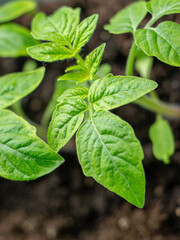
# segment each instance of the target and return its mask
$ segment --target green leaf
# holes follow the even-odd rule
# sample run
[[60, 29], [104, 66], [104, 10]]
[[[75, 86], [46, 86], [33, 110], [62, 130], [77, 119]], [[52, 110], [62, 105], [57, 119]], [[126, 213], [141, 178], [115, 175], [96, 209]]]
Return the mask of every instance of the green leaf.
[[171, 14], [180, 13], [180, 1], [178, 0], [152, 0], [147, 3], [147, 10], [152, 14], [153, 18], [154, 19], [158, 19], [163, 16], [166, 15]]
[[30, 180], [35, 179], [49, 173], [55, 169], [63, 163], [63, 158], [54, 152], [46, 143], [36, 136], [35, 128], [31, 126], [21, 118], [16, 115], [12, 112], [8, 110], [0, 110], [0, 176], [9, 179], [19, 181]]
[[58, 82], [60, 80], [68, 80], [77, 81], [78, 83], [83, 82], [89, 79], [90, 77], [89, 72], [87, 70], [81, 69], [83, 70], [72, 71], [67, 73], [63, 75], [58, 78]]
[[101, 45], [90, 53], [86, 58], [86, 59], [85, 63], [90, 72], [90, 80], [93, 80], [95, 75], [96, 75], [98, 69], [103, 55], [106, 44], [103, 44]]
[[76, 141], [79, 160], [82, 167], [83, 171], [86, 176], [93, 177], [96, 181], [125, 199], [136, 206], [142, 208], [144, 204], [145, 190], [145, 178], [142, 164], [143, 152], [140, 144], [136, 137], [132, 128], [130, 125], [118, 117], [109, 112], [99, 111], [94, 113], [91, 119], [83, 123], [83, 124], [78, 131]]
[[4, 108], [9, 106], [16, 102], [18, 100], [24, 97], [36, 89], [39, 85], [44, 77], [45, 69], [46, 68], [42, 67], [38, 69], [33, 71], [21, 73], [16, 73], [8, 74], [4, 76], [0, 77], [0, 86], [1, 84], [0, 93], [0, 108]]
[[53, 41], [57, 41], [60, 43], [58, 44], [66, 45], [70, 45], [73, 40], [74, 40], [76, 29], [79, 23], [80, 15], [80, 9], [78, 8], [73, 10], [72, 8], [68, 7], [61, 7], [60, 9], [55, 12], [55, 13], [48, 17], [46, 15], [42, 13], [38, 13], [33, 20], [32, 27], [32, 34], [35, 38], [39, 40]]
[[163, 161], [167, 164], [170, 163], [170, 157], [174, 154], [175, 150], [175, 145], [173, 133], [171, 127], [167, 121], [162, 118], [163, 117], [158, 116], [154, 124], [150, 127], [150, 131], [149, 132], [150, 138], [153, 144], [153, 151], [154, 155], [158, 160]]
[[74, 97], [79, 97], [83, 99], [86, 99], [88, 96], [88, 92], [89, 92], [88, 88], [84, 87], [74, 87], [76, 88], [71, 88], [63, 92], [63, 94], [56, 100], [60, 103], [63, 103], [61, 102], [65, 99], [68, 99]]
[[97, 72], [97, 75], [101, 78], [102, 78], [111, 72], [112, 69], [110, 64], [102, 64], [99, 68]]
[[88, 42], [94, 31], [96, 27], [98, 19], [98, 15], [96, 14], [93, 15], [85, 19], [78, 25], [75, 38], [73, 45], [74, 52], [78, 53], [80, 49]]
[[119, 12], [112, 18], [110, 20], [110, 24], [106, 25], [105, 26], [104, 28], [111, 33], [116, 34], [128, 33], [129, 32], [134, 33], [136, 30], [141, 21], [143, 20], [147, 13], [146, 6], [146, 2], [144, 1], [141, 1], [131, 4]]
[[65, 99], [61, 102], [61, 103], [57, 105], [56, 109], [53, 114], [52, 119], [49, 126], [48, 133], [48, 142], [52, 149], [56, 151], [58, 151], [67, 143], [77, 130], [82, 122], [84, 117], [84, 113], [87, 109], [87, 105], [84, 100], [80, 97], [73, 97]]
[[138, 71], [141, 77], [149, 79], [150, 77], [151, 72], [153, 64], [153, 60], [154, 60], [153, 58], [146, 55], [145, 54], [140, 48], [139, 48], [137, 52], [135, 66], [136, 70]]
[[74, 55], [67, 47], [63, 46], [58, 43], [48, 42], [50, 43], [45, 43], [31, 47], [30, 46], [27, 50], [29, 55], [33, 58], [39, 61], [50, 62], [61, 60], [68, 59], [72, 58]]
[[0, 23], [4, 23], [12, 20], [30, 11], [31, 11], [36, 8], [36, 2], [34, 1], [15, 1], [4, 4], [0, 8]]
[[0, 57], [15, 57], [26, 56], [28, 55], [27, 52], [26, 48], [37, 44], [40, 43], [36, 40], [31, 37], [29, 30], [17, 24], [13, 23], [7, 23], [9, 24], [4, 24], [0, 26]]
[[96, 110], [97, 109], [102, 109], [107, 110], [119, 107], [120, 106], [124, 105], [136, 100], [137, 99], [149, 92], [153, 90], [157, 87], [157, 83], [153, 81], [147, 79], [131, 76], [133, 77], [118, 76], [114, 76], [110, 74], [105, 77], [101, 79], [95, 81], [90, 88], [89, 92], [89, 96], [88, 96], [90, 103], [92, 103]]
[[180, 25], [176, 23], [168, 21], [160, 23], [156, 28], [142, 29], [137, 30], [135, 34], [135, 40], [137, 45], [149, 56], [154, 56], [156, 57], [163, 62], [173, 66], [180, 66]]

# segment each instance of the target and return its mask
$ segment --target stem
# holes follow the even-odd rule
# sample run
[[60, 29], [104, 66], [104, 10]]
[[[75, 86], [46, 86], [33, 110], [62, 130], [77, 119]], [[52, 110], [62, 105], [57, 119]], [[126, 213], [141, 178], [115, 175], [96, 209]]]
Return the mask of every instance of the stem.
[[[180, 118], [180, 107], [179, 107], [175, 105], [166, 103], [159, 100], [157, 94], [153, 91], [154, 92], [150, 93], [151, 97], [145, 96], [144, 96], [140, 98], [133, 103], [135, 103], [150, 111], [154, 112], [157, 114], [161, 114], [168, 117], [173, 118]], [[136, 46], [134, 41], [133, 41], [127, 61], [126, 68], [126, 74], [127, 76], [131, 76], [133, 75], [134, 63], [137, 51], [137, 46]], [[145, 27], [146, 28], [150, 27], [151, 26], [160, 18], [158, 17], [153, 19], [153, 18], [149, 21]]]
[[152, 98], [156, 100], [160, 100], [159, 99], [158, 95], [155, 90], [154, 90], [149, 93], [151, 97]]
[[34, 126], [37, 130], [37, 135], [45, 141], [47, 140], [47, 128], [44, 128], [43, 126], [31, 121], [30, 119], [29, 122], [29, 123]]
[[79, 54], [80, 53], [76, 53], [74, 57], [76, 58], [76, 61], [77, 59], [80, 63], [80, 64], [84, 66], [85, 64], [84, 60], [83, 59]]
[[133, 43], [131, 47], [127, 61], [126, 68], [126, 75], [128, 76], [132, 76], [133, 74], [133, 68], [136, 55], [137, 51], [137, 47], [134, 41], [133, 42]]
[[144, 26], [145, 29], [150, 27], [162, 16], [158, 16], [155, 18], [151, 18], [151, 20], [147, 23], [145, 27]]
[[143, 96], [134, 102], [134, 103], [139, 105], [144, 108], [157, 114], [162, 114], [164, 116], [171, 118], [180, 118], [180, 107], [177, 106], [177, 105], [165, 103], [165, 102], [156, 99], [152, 99], [152, 98], [147, 96]]
[[12, 106], [14, 112], [16, 112], [16, 114], [17, 114], [25, 119], [27, 119], [27, 116], [24, 111], [21, 104], [21, 103], [20, 99], [19, 101], [15, 102]]
[[53, 104], [55, 103], [50, 101], [46, 108], [46, 109], [41, 120], [41, 125], [45, 128], [47, 128], [51, 117], [52, 113], [54, 110], [56, 104]]

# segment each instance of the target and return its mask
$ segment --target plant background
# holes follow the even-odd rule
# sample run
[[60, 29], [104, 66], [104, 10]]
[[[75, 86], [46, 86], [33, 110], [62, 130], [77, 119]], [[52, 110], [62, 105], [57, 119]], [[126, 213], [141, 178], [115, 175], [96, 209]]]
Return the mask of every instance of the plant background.
[[[29, 182], [12, 182], [0, 178], [0, 240], [96, 240], [180, 240], [180, 120], [170, 120], [176, 139], [176, 152], [170, 165], [166, 165], [154, 159], [148, 134], [148, 128], [153, 123], [155, 115], [135, 105], [130, 104], [113, 111], [127, 121], [134, 127], [136, 134], [143, 146], [145, 154], [144, 164], [146, 173], [147, 184], [146, 203], [145, 207], [141, 210], [134, 207], [119, 197], [105, 189], [90, 178], [83, 176], [76, 154], [74, 139], [71, 140], [61, 152], [66, 161], [61, 167], [54, 172], [38, 180]], [[82, 8], [82, 18], [97, 12], [100, 16], [97, 29], [89, 43], [83, 50], [82, 55], [90, 51], [104, 42], [108, 43], [102, 60], [112, 65], [113, 74], [124, 74], [126, 59], [132, 40], [131, 34], [120, 35], [110, 35], [103, 29], [103, 25], [119, 10], [128, 4], [135, 1], [129, 0], [66, 0], [52, 1], [40, 1], [39, 9], [50, 14], [60, 6], [65, 5]], [[57, 62], [46, 65], [47, 69], [45, 80], [37, 90], [23, 100], [23, 107], [28, 116], [38, 123], [53, 91], [54, 82], [57, 76], [63, 73], [69, 62]], [[164, 64], [155, 59], [151, 78], [157, 81], [159, 85], [158, 92], [162, 100], [180, 104], [180, 70]], [[21, 70], [26, 58], [8, 59], [0, 59], [0, 75]], [[30, 28], [31, 17], [26, 15], [15, 21]], [[180, 15], [171, 15], [163, 19], [173, 20], [180, 23]], [[38, 63], [40, 67], [43, 63]]]

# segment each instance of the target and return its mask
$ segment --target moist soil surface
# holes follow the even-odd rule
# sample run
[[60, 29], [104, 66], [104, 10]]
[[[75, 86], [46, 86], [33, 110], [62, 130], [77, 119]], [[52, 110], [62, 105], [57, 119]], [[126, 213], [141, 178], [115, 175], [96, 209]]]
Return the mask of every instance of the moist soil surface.
[[[172, 157], [170, 165], [165, 165], [154, 158], [152, 154], [152, 147], [148, 135], [148, 129], [155, 119], [155, 115], [135, 105], [130, 104], [113, 111], [132, 125], [138, 138], [141, 142], [145, 153], [144, 163], [147, 185], [145, 208], [141, 209], [136, 208], [98, 184], [92, 178], [86, 178], [83, 174], [76, 155], [74, 139], [60, 152], [66, 161], [62, 166], [52, 173], [35, 181], [27, 182], [16, 182], [0, 179], [0, 240], [125, 240], [180, 240], [180, 120], [169, 120], [175, 134], [176, 146], [176, 154]], [[121, 36], [110, 35], [103, 30], [103, 25], [119, 10], [132, 1], [114, 0], [86, 0], [82, 1], [70, 0], [56, 2], [48, 1], [39, 5], [40, 10], [49, 14], [62, 5], [82, 8], [82, 18], [97, 12], [100, 16], [97, 29], [89, 43], [82, 52], [82, 56], [105, 41], [107, 45], [103, 61], [112, 65], [112, 73], [117, 74], [124, 74], [126, 58], [132, 41], [131, 35], [125, 34]], [[38, 123], [52, 93], [55, 79], [64, 72], [65, 67], [71, 63], [57, 62], [50, 64], [42, 63], [47, 67], [45, 80], [37, 90], [23, 100], [23, 107], [28, 116]], [[180, 86], [179, 69], [164, 64], [155, 59], [154, 66], [151, 78], [157, 81], [159, 85], [158, 92], [162, 100], [180, 104]], [[25, 58], [17, 59], [0, 59], [0, 75], [12, 72], [21, 71]], [[15, 21], [26, 26], [30, 27], [31, 17], [23, 16]], [[180, 18], [177, 14], [163, 18], [167, 20], [174, 20], [180, 24]]]

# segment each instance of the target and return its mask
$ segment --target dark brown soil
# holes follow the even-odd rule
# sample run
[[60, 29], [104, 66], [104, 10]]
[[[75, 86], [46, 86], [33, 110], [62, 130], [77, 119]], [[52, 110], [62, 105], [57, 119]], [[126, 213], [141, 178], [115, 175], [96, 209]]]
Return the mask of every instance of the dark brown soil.
[[[148, 112], [135, 105], [131, 104], [114, 111], [132, 125], [143, 146], [145, 154], [144, 164], [147, 182], [146, 203], [145, 207], [141, 210], [134, 207], [122, 199], [96, 183], [93, 179], [84, 177], [76, 156], [74, 141], [61, 152], [66, 161], [59, 169], [45, 177], [31, 182], [12, 182], [0, 178], [0, 240], [123, 240], [180, 240], [180, 121], [170, 120], [176, 139], [176, 152], [172, 159], [172, 163], [167, 166], [155, 160], [152, 154], [151, 145], [148, 135], [148, 128], [154, 120], [154, 114]], [[40, 5], [40, 9], [49, 14], [60, 6], [65, 5], [82, 8], [82, 16], [85, 17], [98, 12], [100, 16], [98, 27], [93, 37], [84, 50], [82, 55], [104, 42], [108, 45], [102, 62], [111, 63], [114, 74], [124, 74], [125, 61], [128, 53], [132, 38], [129, 34], [118, 36], [112, 36], [103, 30], [103, 26], [114, 13], [132, 1], [128, 0], [100, 0], [63, 0], [56, 3], [50, 1]], [[38, 89], [23, 101], [23, 106], [29, 117], [35, 121], [39, 122], [45, 107], [52, 93], [55, 78], [61, 74], [69, 63], [59, 63], [46, 64], [47, 71], [45, 80]], [[179, 69], [170, 67], [155, 60], [152, 76], [159, 84], [158, 92], [163, 100], [180, 104], [180, 86]], [[20, 71], [25, 61], [24, 57], [19, 59], [0, 59], [0, 75], [11, 72]], [[26, 26], [30, 26], [30, 17], [26, 16], [16, 20]], [[180, 16], [168, 16], [164, 19], [173, 19], [180, 23]]]

